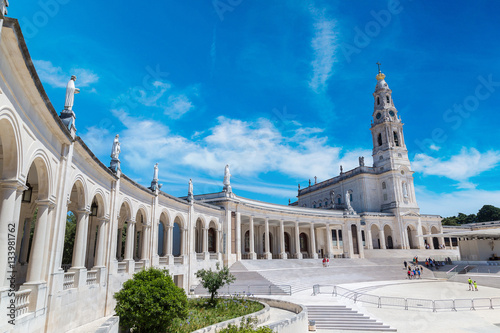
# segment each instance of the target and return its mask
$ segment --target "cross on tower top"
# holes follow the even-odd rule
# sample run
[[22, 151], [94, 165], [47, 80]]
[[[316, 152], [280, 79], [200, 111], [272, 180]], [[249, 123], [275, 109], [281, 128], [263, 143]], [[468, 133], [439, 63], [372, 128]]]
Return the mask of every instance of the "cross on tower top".
[[375, 63], [378, 65], [378, 72], [381, 73], [380, 67], [381, 63], [379, 62]]

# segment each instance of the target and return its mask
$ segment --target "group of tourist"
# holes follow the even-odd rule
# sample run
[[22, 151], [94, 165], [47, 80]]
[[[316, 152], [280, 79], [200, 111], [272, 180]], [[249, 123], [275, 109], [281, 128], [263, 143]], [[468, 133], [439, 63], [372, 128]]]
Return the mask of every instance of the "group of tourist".
[[323, 262], [323, 267], [329, 267], [329, 262], [330, 264], [329, 258], [323, 258], [322, 264]]
[[436, 269], [439, 269], [439, 266], [450, 265], [452, 264], [452, 262], [451, 258], [447, 257], [449, 258], [445, 258], [444, 261], [438, 261], [434, 259], [430, 258], [426, 258], [425, 263], [426, 267], [428, 268], [432, 267], [436, 267]]
[[477, 285], [476, 281], [474, 281], [469, 277], [468, 281], [469, 289], [467, 290], [472, 291], [478, 291]]
[[423, 272], [423, 267], [419, 266], [418, 263], [418, 256], [414, 257], [412, 263], [408, 263], [405, 259], [404, 264], [404, 266], [407, 271], [407, 278], [410, 279], [420, 279]]

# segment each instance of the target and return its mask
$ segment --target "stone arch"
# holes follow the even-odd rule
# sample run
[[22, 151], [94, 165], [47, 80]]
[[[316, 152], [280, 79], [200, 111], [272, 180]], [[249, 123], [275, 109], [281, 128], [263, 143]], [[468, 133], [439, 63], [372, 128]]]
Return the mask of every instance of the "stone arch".
[[171, 224], [168, 212], [167, 210], [162, 210], [158, 222], [158, 247], [157, 252], [159, 256], [163, 256], [167, 255], [168, 243], [169, 243], [168, 234], [168, 229]]
[[375, 223], [371, 224], [370, 228], [372, 239], [373, 249], [381, 249], [382, 247], [381, 241], [380, 238], [380, 230], [379, 226]]
[[388, 249], [393, 249], [394, 247], [394, 242], [392, 229], [390, 225], [386, 224], [384, 226], [384, 232], [386, 247]]
[[289, 233], [288, 232], [284, 232], [284, 239], [285, 247], [284, 252], [288, 254], [290, 254], [290, 241], [291, 237]]
[[0, 111], [0, 179], [19, 179], [20, 171], [23, 162], [22, 145], [18, 122], [12, 113], [12, 110], [5, 108]]
[[194, 249], [195, 253], [202, 253], [203, 251], [204, 235], [205, 223], [201, 216], [198, 216], [195, 223], [194, 234], [194, 238], [195, 240], [194, 245]]
[[146, 208], [141, 204], [137, 210], [135, 220], [134, 244], [133, 251], [134, 255], [133, 257], [136, 261], [141, 259], [146, 256], [145, 250], [144, 243], [148, 241], [147, 232], [147, 228], [145, 227], [148, 223], [147, 217]]
[[413, 224], [409, 223], [406, 228], [406, 231], [408, 239], [408, 245], [410, 249], [416, 249], [420, 248], [418, 246], [419, 242], [417, 236], [417, 229]]
[[208, 252], [213, 253], [218, 252], [218, 236], [217, 238], [218, 230], [218, 225], [216, 221], [212, 219], [209, 223], [208, 234]]
[[122, 201], [120, 206], [118, 218], [117, 233], [117, 237], [116, 258], [120, 261], [125, 260], [127, 241], [128, 231], [133, 224], [129, 222], [133, 221], [132, 209], [132, 205], [129, 198], [125, 197]]
[[[34, 168], [36, 169], [36, 172], [38, 184], [38, 193], [37, 200], [45, 200], [49, 199], [52, 195], [52, 170], [50, 167], [50, 161], [45, 151], [41, 150], [37, 150], [33, 157], [25, 174], [30, 175], [30, 171]], [[27, 178], [27, 184], [30, 180]]]
[[[432, 237], [432, 245], [434, 249], [439, 249], [440, 244], [439, 241], [438, 237]], [[438, 228], [436, 226], [432, 226], [430, 230], [431, 230], [431, 234], [438, 234], [439, 232]]]
[[107, 201], [107, 197], [103, 190], [100, 188], [96, 188], [93, 192], [91, 198], [93, 198], [89, 201], [91, 206], [95, 197], [98, 201], [98, 212], [97, 216], [101, 218], [102, 217], [109, 216], [108, 206]]
[[[88, 232], [86, 250], [86, 267], [89, 269], [97, 265], [104, 266], [103, 253], [99, 253], [99, 251], [105, 251], [104, 248], [105, 244], [106, 224], [101, 222], [106, 215], [105, 198], [103, 191], [98, 188], [94, 193], [89, 202], [90, 208], [90, 213], [88, 223]], [[97, 212], [93, 211], [93, 206], [97, 206]], [[102, 226], [103, 230], [99, 230]]]
[[309, 242], [308, 235], [305, 233], [303, 232], [299, 234], [299, 245], [300, 251], [301, 253], [305, 252], [308, 253], [309, 249]]

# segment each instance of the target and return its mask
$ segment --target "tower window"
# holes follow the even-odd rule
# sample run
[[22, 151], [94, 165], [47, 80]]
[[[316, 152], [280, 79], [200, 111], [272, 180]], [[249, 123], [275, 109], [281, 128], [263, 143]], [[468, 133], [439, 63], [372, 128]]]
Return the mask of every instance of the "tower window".
[[383, 160], [383, 156], [381, 155], [379, 158], [379, 160]]
[[350, 193], [350, 201], [353, 201], [353, 195], [354, 194]]
[[390, 103], [390, 97], [387, 95], [386, 97], [387, 103]]
[[399, 141], [399, 140], [398, 136], [396, 132], [393, 132], [394, 136], [394, 141], [396, 146], [400, 146]]
[[383, 194], [385, 195], [382, 197], [384, 197], [384, 201], [387, 201], [388, 197], [387, 194]]
[[382, 136], [380, 132], [378, 135], [378, 145], [381, 146], [382, 144]]
[[377, 95], [377, 105], [380, 105], [380, 99]]
[[382, 189], [386, 189], [386, 183], [384, 182], [382, 182]]
[[338, 201], [337, 199], [339, 205], [340, 203], [341, 205], [341, 197], [338, 197]]

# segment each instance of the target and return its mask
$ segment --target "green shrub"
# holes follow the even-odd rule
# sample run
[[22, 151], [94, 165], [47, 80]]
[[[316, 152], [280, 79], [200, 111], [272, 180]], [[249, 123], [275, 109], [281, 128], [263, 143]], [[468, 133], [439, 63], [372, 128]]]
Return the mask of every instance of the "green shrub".
[[175, 285], [167, 270], [162, 270], [152, 268], [135, 273], [133, 279], [124, 282], [123, 289], [113, 295], [117, 301], [115, 309], [116, 314], [120, 317], [120, 324], [127, 328], [133, 328], [135, 332], [165, 332], [175, 318], [185, 318], [187, 315], [187, 297], [184, 290]]
[[257, 328], [256, 327], [256, 320], [257, 319], [248, 317], [245, 319], [241, 321], [240, 326], [233, 325], [229, 325], [228, 327], [221, 330], [217, 333], [271, 333], [273, 332], [269, 327], [265, 326]]

